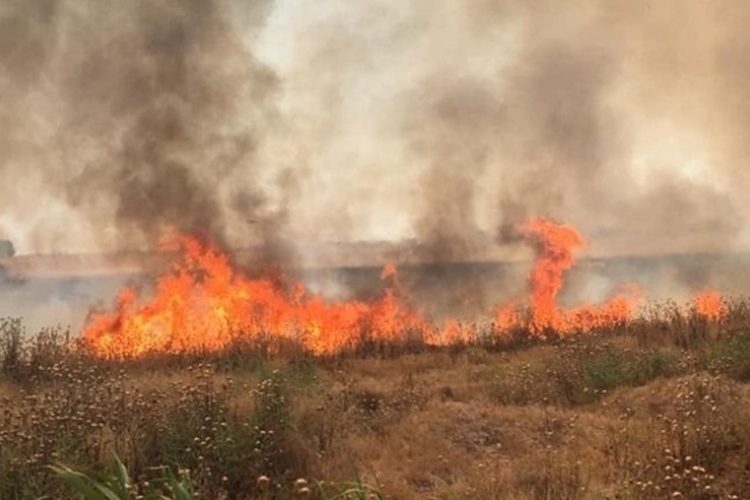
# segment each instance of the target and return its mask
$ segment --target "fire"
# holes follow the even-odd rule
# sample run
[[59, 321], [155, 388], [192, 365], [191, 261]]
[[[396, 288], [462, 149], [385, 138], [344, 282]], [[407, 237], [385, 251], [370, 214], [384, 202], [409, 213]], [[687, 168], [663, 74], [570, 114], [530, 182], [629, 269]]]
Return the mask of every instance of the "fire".
[[[536, 246], [537, 254], [534, 267], [530, 277], [531, 295], [529, 300], [530, 314], [527, 327], [532, 335], [545, 337], [550, 333], [563, 336], [571, 333], [620, 324], [630, 319], [642, 299], [643, 293], [635, 286], [599, 305], [584, 305], [571, 310], [562, 310], [557, 303], [557, 297], [563, 286], [565, 272], [575, 264], [574, 253], [585, 245], [584, 241], [577, 231], [570, 226], [557, 224], [543, 218], [534, 218], [521, 224], [516, 228], [520, 235], [529, 240]], [[500, 330], [517, 327], [524, 321], [515, 306], [511, 304], [502, 307], [497, 313], [496, 324]]]
[[[381, 275], [385, 288], [380, 298], [371, 302], [356, 301], [330, 302], [308, 291], [302, 283], [286, 286], [278, 280], [250, 277], [233, 267], [227, 255], [215, 247], [191, 237], [177, 237], [170, 248], [179, 250], [182, 257], [157, 281], [152, 298], [143, 298], [135, 288], [126, 288], [120, 293], [113, 311], [92, 314], [83, 332], [83, 340], [97, 355], [107, 358], [139, 357], [151, 352], [170, 353], [222, 350], [236, 341], [278, 344], [285, 341], [293, 342], [318, 355], [336, 354], [354, 349], [364, 341], [389, 342], [417, 338], [431, 345], [448, 345], [472, 342], [478, 338], [479, 327], [452, 318], [441, 328], [407, 305], [395, 264], [386, 264]], [[536, 246], [537, 254], [530, 278], [531, 292], [526, 310], [516, 300], [499, 308], [491, 328], [499, 339], [507, 338], [512, 330], [523, 329], [535, 336], [564, 335], [619, 324], [630, 319], [643, 294], [636, 288], [624, 292], [599, 305], [585, 305], [569, 310], [560, 309], [556, 301], [564, 283], [565, 272], [573, 266], [575, 252], [585, 244], [575, 228], [541, 219], [533, 219], [518, 225], [518, 233]], [[703, 299], [699, 311], [713, 302]]]
[[712, 321], [716, 321], [722, 318], [727, 312], [727, 306], [720, 293], [715, 290], [707, 289], [695, 295], [692, 300], [693, 304], [693, 309], [699, 316]]
[[[83, 332], [83, 340], [100, 356], [110, 358], [137, 357], [150, 352], [179, 353], [201, 350], [218, 351], [236, 341], [287, 340], [297, 342], [315, 354], [332, 354], [352, 348], [363, 340], [396, 341], [406, 332], [424, 332], [429, 326], [426, 321], [404, 305], [395, 289], [387, 288], [382, 298], [370, 304], [357, 301], [329, 303], [318, 296], [309, 294], [302, 284], [297, 284], [288, 292], [277, 282], [266, 279], [252, 279], [232, 267], [227, 256], [214, 247], [185, 236], [177, 241], [183, 256], [168, 273], [158, 279], [154, 297], [139, 306], [139, 292], [129, 287], [120, 294], [115, 312], [93, 314]], [[383, 276], [397, 282], [395, 267]]]
[[563, 285], [565, 271], [572, 267], [574, 260], [573, 256], [575, 251], [583, 245], [583, 241], [577, 231], [570, 226], [558, 225], [544, 219], [532, 219], [521, 224], [518, 228], [519, 233], [538, 246], [538, 252], [534, 268], [530, 277], [532, 292], [530, 302], [531, 312], [530, 327], [532, 331], [539, 333], [549, 329], [561, 332], [567, 330], [567, 318], [559, 309], [556, 303], [557, 296]]
[[496, 312], [494, 325], [496, 330], [500, 336], [504, 336], [511, 330], [518, 327], [524, 323], [523, 315], [520, 312], [517, 301], [513, 301], [500, 307]]

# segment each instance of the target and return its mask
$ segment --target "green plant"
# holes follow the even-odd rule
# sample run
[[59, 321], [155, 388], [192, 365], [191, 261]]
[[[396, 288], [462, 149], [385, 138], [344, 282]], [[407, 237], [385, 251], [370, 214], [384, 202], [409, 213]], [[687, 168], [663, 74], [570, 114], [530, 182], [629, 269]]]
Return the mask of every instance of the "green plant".
[[727, 374], [730, 377], [741, 382], [746, 382], [750, 381], [750, 334], [744, 333], [733, 336], [729, 339], [718, 344], [708, 355], [713, 368], [717, 371]]
[[588, 362], [584, 367], [584, 376], [588, 387], [599, 391], [612, 389], [625, 384], [626, 380], [626, 363], [622, 354], [613, 351], [609, 351], [604, 354]]
[[583, 374], [586, 385], [595, 391], [607, 391], [620, 387], [633, 387], [643, 385], [657, 378], [675, 376], [681, 372], [679, 356], [672, 351], [658, 348], [651, 350], [644, 351], [626, 352], [609, 348], [602, 354], [584, 363]]
[[[136, 487], [130, 479], [127, 469], [120, 459], [115, 454], [112, 470], [108, 477], [100, 481], [95, 479], [88, 475], [61, 464], [48, 466], [50, 470], [54, 472], [81, 500], [129, 500], [134, 497], [146, 500], [192, 500], [196, 497], [191, 484], [189, 475], [184, 474], [182, 479], [178, 479], [170, 469], [162, 467], [156, 468], [165, 474], [155, 479], [153, 490], [139, 495]], [[168, 491], [168, 495], [164, 494], [163, 489]]]
[[636, 385], [641, 385], [659, 377], [668, 377], [676, 375], [680, 373], [681, 369], [679, 365], [680, 356], [671, 350], [657, 348], [653, 350], [636, 357], [632, 364], [631, 374], [632, 373], [631, 381]]

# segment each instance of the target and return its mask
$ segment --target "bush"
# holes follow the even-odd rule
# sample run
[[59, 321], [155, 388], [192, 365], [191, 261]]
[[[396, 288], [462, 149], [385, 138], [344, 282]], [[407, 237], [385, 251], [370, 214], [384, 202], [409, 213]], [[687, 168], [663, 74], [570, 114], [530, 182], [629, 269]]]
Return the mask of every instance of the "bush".
[[585, 363], [583, 370], [586, 386], [596, 391], [607, 391], [620, 387], [633, 387], [645, 384], [657, 378], [675, 376], [681, 372], [679, 356], [674, 352], [659, 348], [649, 351], [624, 352], [613, 350], [608, 350], [601, 355]]
[[742, 382], [750, 382], [750, 334], [742, 333], [718, 344], [708, 353], [710, 368], [726, 375], [735, 380]]
[[2, 318], [0, 321], [0, 357], [2, 372], [4, 376], [14, 379], [19, 379], [21, 375], [22, 363], [22, 345], [24, 330], [20, 318]]

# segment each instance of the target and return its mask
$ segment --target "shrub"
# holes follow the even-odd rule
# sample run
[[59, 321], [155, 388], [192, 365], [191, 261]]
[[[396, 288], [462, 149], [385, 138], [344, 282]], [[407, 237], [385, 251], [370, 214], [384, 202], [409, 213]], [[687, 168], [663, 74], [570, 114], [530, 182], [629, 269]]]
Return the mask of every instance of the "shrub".
[[718, 344], [709, 352], [709, 364], [711, 368], [721, 373], [724, 373], [733, 379], [742, 382], [746, 382], [750, 381], [750, 334], [742, 333]]
[[660, 377], [668, 377], [677, 375], [681, 372], [679, 356], [674, 352], [664, 349], [657, 348], [653, 350], [626, 352], [608, 349], [602, 354], [586, 362], [583, 369], [586, 386], [596, 391], [607, 391], [620, 387], [633, 387], [642, 385]]
[[8, 378], [19, 379], [21, 375], [22, 361], [22, 345], [24, 330], [20, 318], [2, 318], [0, 321], [0, 357], [2, 373]]

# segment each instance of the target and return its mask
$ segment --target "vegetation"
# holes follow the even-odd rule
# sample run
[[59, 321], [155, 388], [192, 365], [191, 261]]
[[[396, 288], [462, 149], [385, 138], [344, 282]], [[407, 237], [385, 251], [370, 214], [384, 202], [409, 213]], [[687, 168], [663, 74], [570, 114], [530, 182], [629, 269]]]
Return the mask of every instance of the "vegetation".
[[[76, 493], [85, 500], [128, 500], [133, 496], [147, 500], [192, 500], [196, 497], [188, 474], [179, 480], [167, 467], [163, 477], [158, 478], [145, 494], [140, 494], [129, 476], [127, 469], [119, 458], [115, 456], [113, 467], [110, 477], [102, 481], [98, 481], [83, 473], [71, 469], [64, 465], [57, 465], [48, 467]], [[166, 490], [166, 495], [162, 490]]]
[[236, 345], [221, 353], [198, 353], [176, 357], [154, 355], [134, 361], [103, 361], [87, 355], [65, 331], [50, 329], [28, 338], [18, 319], [0, 320], [0, 499], [78, 498], [91, 499], [288, 499], [301, 497], [331, 499], [400, 498], [473, 499], [650, 500], [672, 498], [710, 500], [750, 497], [750, 305], [737, 301], [719, 322], [685, 314], [669, 304], [654, 309], [647, 317], [615, 329], [532, 343], [521, 334], [505, 345], [481, 344], [438, 349], [411, 343], [407, 346], [367, 345], [353, 355], [315, 359], [290, 345], [270, 356], [259, 346]]

